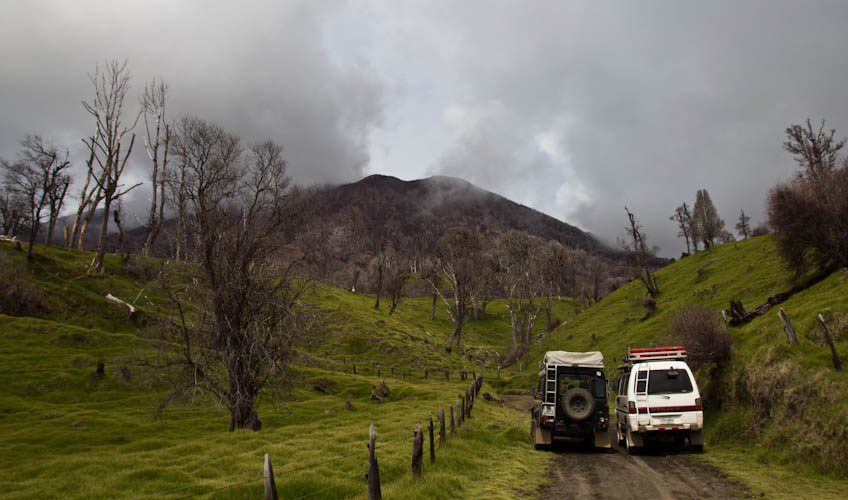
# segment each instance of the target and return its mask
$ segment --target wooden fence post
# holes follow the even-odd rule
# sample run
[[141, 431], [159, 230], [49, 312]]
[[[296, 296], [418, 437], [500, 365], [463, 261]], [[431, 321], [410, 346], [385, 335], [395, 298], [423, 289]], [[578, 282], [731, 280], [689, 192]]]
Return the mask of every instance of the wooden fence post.
[[454, 415], [454, 406], [452, 402], [450, 405], [450, 432], [452, 435], [455, 434]]
[[425, 368], [424, 377], [425, 381], [426, 380], [428, 379], [428, 370], [429, 369]]
[[442, 407], [439, 407], [437, 415], [440, 424], [439, 439], [439, 445], [441, 446], [445, 443], [446, 439], [445, 430], [445, 416]]
[[430, 457], [431, 465], [435, 460], [435, 455], [434, 432], [434, 425], [432, 415], [430, 412], [429, 417], [428, 429], [429, 433], [429, 441]]
[[375, 454], [375, 443], [377, 436], [373, 425], [371, 423], [369, 433], [369, 461], [367, 477], [368, 491], [368, 500], [381, 500], [381, 493], [378, 464]]
[[785, 332], [787, 336], [788, 340], [790, 344], [798, 344], [797, 336], [792, 326], [790, 321], [783, 308], [779, 308], [778, 315], [783, 323]]
[[470, 419], [471, 417], [471, 411], [473, 404], [473, 390], [470, 388], [466, 390], [467, 395], [466, 398], [467, 409], [466, 407], [466, 418]]
[[465, 396], [464, 393], [461, 397], [462, 403], [460, 407], [459, 408], [459, 423], [461, 424], [465, 419]]
[[268, 452], [264, 456], [264, 500], [278, 500], [273, 470]]
[[446, 381], [449, 382], [450, 380], [450, 373], [448, 368], [445, 369], [445, 373]]
[[420, 424], [416, 424], [414, 431], [413, 449], [412, 456], [412, 473], [414, 477], [420, 476], [423, 456], [423, 436]]
[[356, 373], [357, 375], [356, 366], [354, 363], [352, 366], [354, 376]]
[[822, 314], [818, 314], [818, 319], [821, 326], [824, 332], [824, 337], [830, 348], [832, 353], [832, 359], [834, 367], [836, 371], [841, 371], [841, 363], [834, 345], [833, 340], [828, 330], [823, 317]]

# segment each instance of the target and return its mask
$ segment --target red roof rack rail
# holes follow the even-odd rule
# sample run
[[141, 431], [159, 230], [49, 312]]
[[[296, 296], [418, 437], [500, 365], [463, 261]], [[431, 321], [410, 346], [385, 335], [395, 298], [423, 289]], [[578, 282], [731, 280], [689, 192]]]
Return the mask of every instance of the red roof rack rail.
[[684, 346], [670, 346], [666, 347], [644, 348], [633, 349], [629, 349], [626, 361], [633, 363], [643, 361], [666, 360], [684, 360], [687, 356], [686, 351]]

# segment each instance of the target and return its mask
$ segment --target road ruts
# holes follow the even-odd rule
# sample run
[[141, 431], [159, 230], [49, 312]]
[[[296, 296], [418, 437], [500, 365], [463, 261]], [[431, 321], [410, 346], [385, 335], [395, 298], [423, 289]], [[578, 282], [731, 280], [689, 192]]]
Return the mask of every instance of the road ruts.
[[728, 499], [742, 498], [747, 496], [740, 487], [730, 482], [714, 469], [692, 459], [688, 448], [677, 451], [668, 448], [656, 447], [645, 450], [642, 455], [630, 456], [622, 449], [614, 445], [611, 450], [596, 450], [580, 444], [565, 442], [556, 444], [553, 450], [539, 453], [553, 453], [553, 458], [547, 474], [549, 482], [539, 487], [535, 497], [541, 500], [562, 499], [585, 500], [620, 500], [657, 499], [661, 500]]

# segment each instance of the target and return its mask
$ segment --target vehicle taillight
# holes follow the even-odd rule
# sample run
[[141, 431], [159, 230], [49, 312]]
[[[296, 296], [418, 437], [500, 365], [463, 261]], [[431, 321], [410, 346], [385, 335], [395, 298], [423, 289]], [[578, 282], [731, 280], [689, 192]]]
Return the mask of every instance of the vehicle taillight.
[[629, 403], [628, 401], [628, 406], [629, 414], [636, 414], [636, 409], [635, 402], [631, 401]]
[[696, 398], [695, 403], [695, 407], [696, 411], [699, 411], [703, 410], [701, 398]]

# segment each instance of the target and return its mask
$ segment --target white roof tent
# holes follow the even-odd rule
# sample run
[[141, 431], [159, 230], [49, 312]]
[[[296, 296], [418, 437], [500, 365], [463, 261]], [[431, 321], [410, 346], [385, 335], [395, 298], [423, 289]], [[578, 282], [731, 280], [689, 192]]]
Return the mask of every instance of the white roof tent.
[[560, 365], [591, 368], [604, 368], [604, 361], [603, 354], [599, 351], [581, 352], [553, 351], [549, 351], [545, 353], [543, 360], [540, 364], [540, 369], [539, 376], [545, 375], [545, 370], [547, 365]]

